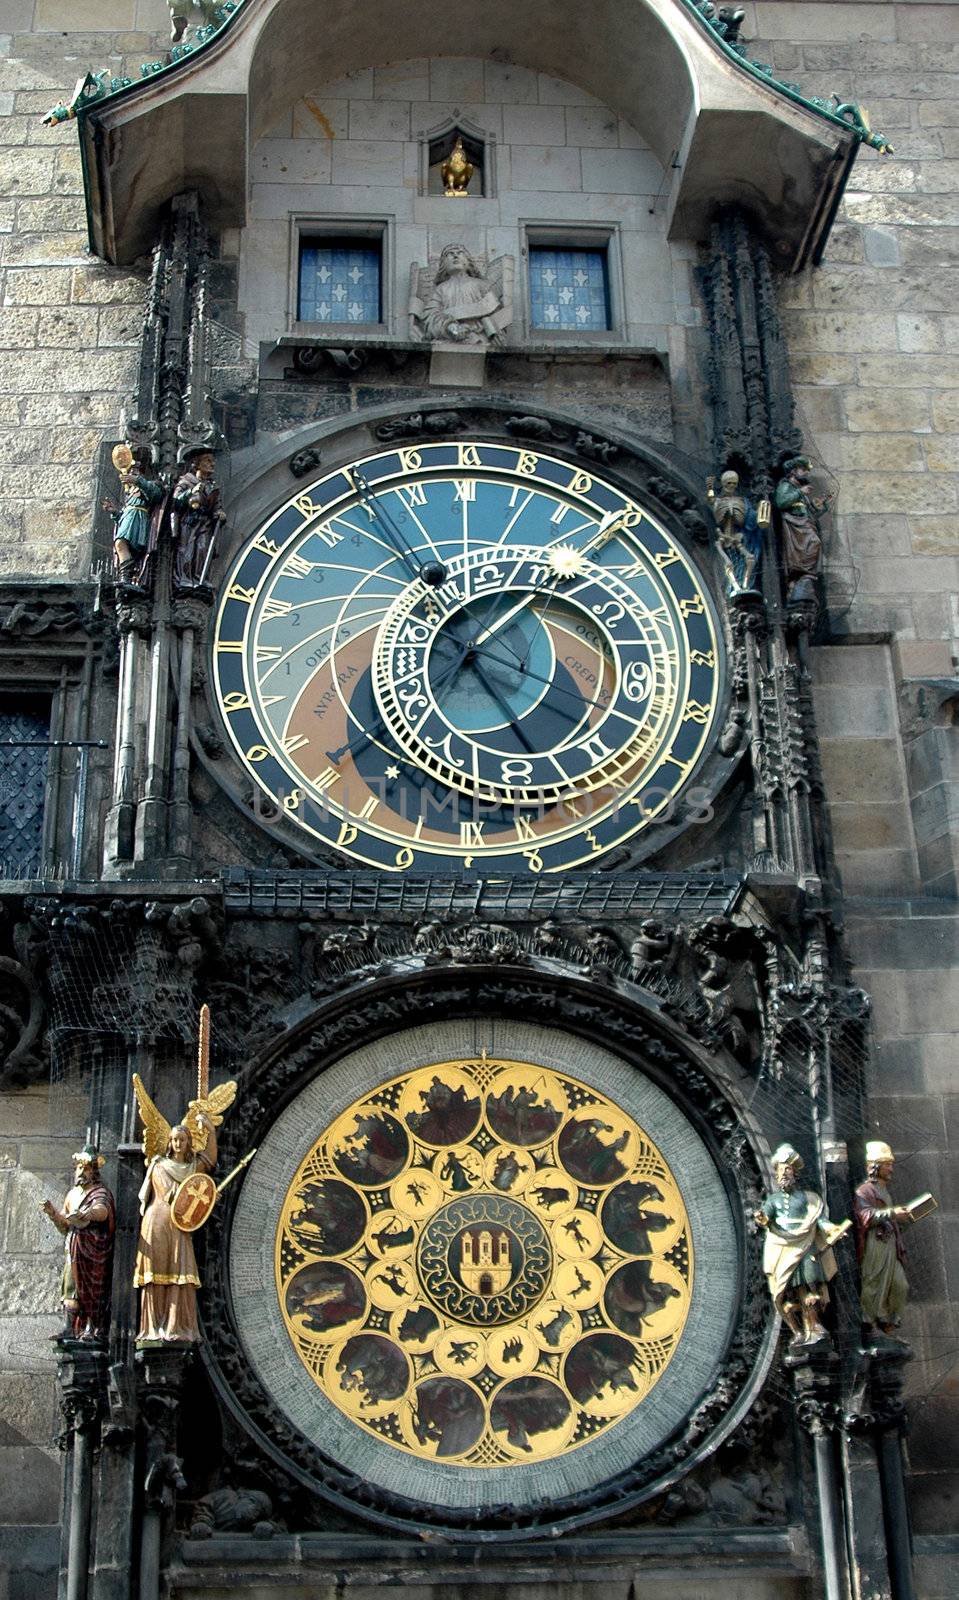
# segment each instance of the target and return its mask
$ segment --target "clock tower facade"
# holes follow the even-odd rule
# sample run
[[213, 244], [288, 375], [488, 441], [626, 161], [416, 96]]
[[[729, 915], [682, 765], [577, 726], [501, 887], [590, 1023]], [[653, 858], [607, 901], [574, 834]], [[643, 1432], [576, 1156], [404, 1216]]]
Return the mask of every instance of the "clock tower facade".
[[428, 3], [402, 24], [380, 3], [334, 5], [319, 31], [306, 0], [239, 0], [175, 16], [173, 44], [138, 77], [92, 70], [46, 120], [80, 148], [90, 247], [114, 272], [150, 261], [129, 401], [96, 462], [98, 569], [60, 628], [57, 746], [74, 752], [49, 802], [44, 861], [67, 849], [70, 869], [13, 897], [17, 978], [29, 970], [60, 1096], [82, 1106], [85, 1160], [110, 1181], [112, 1294], [87, 1317], [84, 1253], [74, 1244], [57, 1359], [66, 1452], [61, 1559], [66, 1600], [205, 1599], [234, 1586], [296, 1594], [332, 1581], [463, 1590], [477, 1580], [528, 1586], [549, 1557], [562, 1594], [587, 1581], [682, 1594], [694, 1558], [718, 1595], [912, 1595], [900, 1422], [907, 1347], [868, 1267], [861, 1181], [869, 1177], [869, 998], [851, 979], [812, 684], [818, 652], [834, 646], [838, 605], [828, 557], [835, 486], [797, 412], [780, 306], [799, 274], [815, 275], [859, 147], [886, 148], [858, 106], [809, 99], [743, 54], [740, 17], [682, 0], [630, 0], [596, 33], [568, 6], [491, 7], [448, 55], [448, 18]]

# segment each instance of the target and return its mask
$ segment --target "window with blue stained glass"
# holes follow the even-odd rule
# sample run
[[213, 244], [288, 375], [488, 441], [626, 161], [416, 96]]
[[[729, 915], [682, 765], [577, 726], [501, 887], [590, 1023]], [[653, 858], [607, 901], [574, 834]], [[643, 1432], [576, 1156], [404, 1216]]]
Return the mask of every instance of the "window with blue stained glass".
[[312, 323], [336, 323], [375, 324], [381, 322], [381, 250], [378, 244], [359, 240], [332, 241], [325, 239], [303, 239], [300, 250], [298, 296], [298, 321]]
[[0, 876], [38, 876], [41, 870], [44, 814], [50, 731], [49, 707], [34, 700], [19, 702], [2, 698], [0, 702]]
[[529, 251], [531, 321], [534, 328], [586, 331], [607, 329], [611, 326], [607, 253], [603, 248], [561, 248], [532, 246]]

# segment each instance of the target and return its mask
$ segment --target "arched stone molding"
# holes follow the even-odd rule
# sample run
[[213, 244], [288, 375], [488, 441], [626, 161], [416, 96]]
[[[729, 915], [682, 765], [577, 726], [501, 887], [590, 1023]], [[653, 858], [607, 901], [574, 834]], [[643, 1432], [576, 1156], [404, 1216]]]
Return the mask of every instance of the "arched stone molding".
[[[748, 208], [767, 231], [782, 265], [799, 266], [822, 244], [858, 144], [858, 134], [758, 81], [705, 34], [679, 0], [602, 0], [588, 12], [570, 0], [491, 0], [471, 17], [463, 52], [518, 64], [572, 81], [630, 120], [671, 175], [664, 204], [670, 236], [702, 239], [716, 205], [734, 203]], [[319, 18], [313, 0], [248, 0], [227, 30], [171, 70], [92, 103], [80, 116], [92, 247], [109, 261], [130, 262], [149, 248], [160, 208], [178, 191], [197, 189], [212, 229], [245, 223], [249, 151], [280, 111], [320, 82], [397, 58], [395, 15], [383, 0], [328, 0]], [[402, 57], [429, 56], [448, 38], [448, 13], [438, 0], [425, 0], [404, 17]]]

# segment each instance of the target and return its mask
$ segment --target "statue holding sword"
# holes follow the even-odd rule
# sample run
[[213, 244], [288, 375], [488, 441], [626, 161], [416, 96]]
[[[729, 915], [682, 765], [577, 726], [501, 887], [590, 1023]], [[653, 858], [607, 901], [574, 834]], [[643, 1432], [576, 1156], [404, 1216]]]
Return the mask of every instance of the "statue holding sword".
[[252, 1150], [218, 1187], [210, 1175], [217, 1159], [216, 1130], [236, 1096], [236, 1084], [233, 1080], [209, 1089], [209, 1007], [201, 1007], [197, 1094], [180, 1123], [172, 1128], [152, 1100], [138, 1074], [134, 1074], [133, 1083], [144, 1131], [143, 1146], [147, 1170], [140, 1192], [141, 1224], [133, 1283], [141, 1292], [137, 1346], [196, 1343], [199, 1339], [196, 1294], [200, 1282], [191, 1235], [208, 1219], [219, 1193], [252, 1158]]

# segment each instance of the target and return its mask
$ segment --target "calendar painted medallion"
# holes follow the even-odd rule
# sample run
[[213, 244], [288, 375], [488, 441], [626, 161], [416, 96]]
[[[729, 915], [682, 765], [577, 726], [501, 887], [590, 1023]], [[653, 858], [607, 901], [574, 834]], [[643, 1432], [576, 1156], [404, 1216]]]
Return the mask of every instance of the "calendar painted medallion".
[[308, 839], [385, 870], [550, 872], [588, 863], [662, 819], [678, 820], [697, 807], [692, 782], [713, 737], [719, 712], [723, 646], [712, 599], [697, 566], [659, 518], [608, 480], [571, 462], [511, 444], [457, 441], [381, 450], [315, 480], [278, 509], [239, 551], [222, 586], [213, 639], [213, 681], [220, 711], [236, 754], [258, 789]]
[[372, 1502], [415, 1523], [424, 1505], [454, 1525], [511, 1505], [523, 1518], [555, 1503], [618, 1501], [617, 1482], [659, 1459], [715, 1384], [733, 1337], [742, 1272], [738, 1222], [723, 1179], [689, 1113], [646, 1073], [597, 1042], [539, 1022], [490, 1016], [428, 1021], [358, 1045], [305, 1083], [260, 1137], [232, 1215], [226, 1252], [231, 1312], [249, 1381], [265, 1396], [258, 1426], [299, 1441], [295, 1460], [316, 1462], [316, 1481], [361, 1479]]
[[492, 1057], [483, 1051], [478, 1058], [434, 1062], [391, 1079], [354, 1101], [311, 1146], [286, 1193], [276, 1237], [276, 1290], [288, 1339], [314, 1383], [343, 1415], [392, 1449], [458, 1467], [487, 1469], [556, 1457], [608, 1432], [652, 1393], [680, 1346], [696, 1272], [689, 1223], [677, 1180], [647, 1132], [609, 1096], [539, 1063]]

